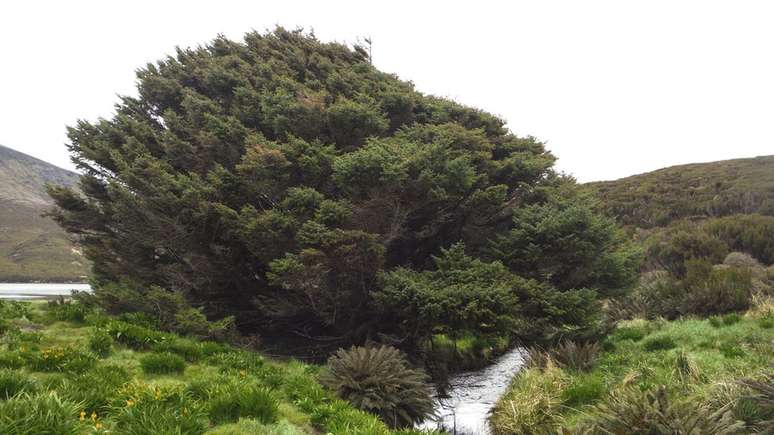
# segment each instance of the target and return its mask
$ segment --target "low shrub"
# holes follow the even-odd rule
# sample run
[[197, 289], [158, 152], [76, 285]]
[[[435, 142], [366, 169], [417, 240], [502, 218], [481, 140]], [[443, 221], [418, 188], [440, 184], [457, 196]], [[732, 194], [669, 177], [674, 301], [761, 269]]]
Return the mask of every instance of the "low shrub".
[[563, 389], [561, 394], [563, 406], [574, 407], [578, 407], [596, 402], [606, 394], [608, 390], [603, 379], [599, 375], [587, 374], [574, 377], [567, 387]]
[[550, 349], [549, 354], [554, 361], [561, 367], [568, 370], [587, 371], [592, 369], [598, 357], [601, 348], [599, 343], [577, 343], [570, 341], [564, 341], [559, 343], [556, 347]]
[[28, 302], [5, 300], [0, 300], [0, 319], [10, 319], [25, 318], [29, 319], [32, 315], [31, 304]]
[[263, 367], [265, 362], [263, 357], [253, 352], [239, 351], [233, 351], [231, 352], [214, 354], [207, 360], [210, 364], [215, 365], [227, 370], [240, 370], [253, 371]]
[[723, 316], [722, 319], [723, 324], [729, 326], [727, 325], [732, 325], [737, 323], [741, 320], [741, 316], [739, 314], [735, 313], [730, 313]]
[[101, 414], [108, 410], [109, 406], [118, 394], [120, 388], [131, 380], [131, 376], [125, 368], [112, 364], [99, 366], [82, 374], [65, 378], [55, 389], [61, 392], [62, 397], [81, 404], [83, 409], [89, 413], [96, 412]]
[[0, 433], [5, 434], [34, 435], [41, 434], [78, 435], [84, 433], [86, 427], [78, 419], [78, 415], [81, 410], [79, 404], [62, 399], [54, 393], [44, 393], [32, 394], [22, 393], [8, 400], [0, 401]]
[[143, 371], [148, 374], [181, 374], [185, 369], [186, 364], [184, 359], [178, 355], [167, 352], [163, 353], [151, 353], [140, 358], [140, 364]]
[[718, 316], [715, 315], [708, 318], [708, 321], [711, 326], [715, 328], [719, 328], [725, 325], [724, 324], [722, 317]]
[[170, 335], [158, 331], [118, 320], [112, 320], [105, 324], [104, 328], [116, 341], [133, 349], [140, 350], [147, 349], [160, 342], [169, 339]]
[[114, 433], [125, 435], [174, 434], [198, 435], [205, 432], [207, 425], [206, 415], [200, 404], [180, 388], [176, 387], [161, 388], [157, 387], [151, 387], [142, 383], [130, 383], [121, 389], [120, 394], [115, 401], [110, 413], [115, 423], [114, 428]]
[[91, 310], [86, 306], [80, 303], [61, 300], [49, 302], [48, 309], [53, 318], [60, 321], [68, 321], [78, 323], [84, 323], [86, 316]]
[[616, 341], [630, 340], [636, 342], [641, 340], [648, 335], [648, 331], [643, 328], [637, 327], [619, 327], [613, 331], [612, 336]]
[[97, 358], [93, 353], [81, 351], [71, 347], [56, 346], [47, 348], [38, 353], [31, 353], [28, 357], [28, 365], [32, 370], [46, 372], [82, 372], [92, 367], [95, 363]]
[[108, 332], [102, 329], [95, 329], [89, 339], [89, 349], [100, 357], [106, 357], [112, 352], [113, 346], [113, 338]]
[[434, 407], [432, 396], [432, 389], [424, 372], [410, 367], [405, 359], [397, 349], [387, 346], [378, 347], [353, 347], [347, 350], [341, 349], [329, 359], [325, 371], [320, 377], [320, 382], [357, 408], [377, 415], [392, 428], [408, 427], [432, 414]]
[[651, 352], [664, 350], [668, 350], [676, 347], [677, 345], [673, 338], [667, 335], [660, 335], [646, 338], [642, 343], [643, 349], [646, 351]]
[[652, 391], [641, 391], [635, 388], [628, 388], [614, 392], [607, 402], [597, 405], [590, 414], [593, 418], [583, 427], [590, 433], [645, 435], [662, 434], [728, 434], [739, 433], [744, 427], [744, 423], [735, 419], [731, 411], [724, 408], [714, 410], [695, 401], [674, 402], [669, 399], [665, 387], [659, 387]]
[[720, 345], [718, 349], [724, 357], [729, 358], [736, 358], [743, 357], [746, 352], [739, 344], [730, 342], [725, 342]]
[[16, 369], [20, 368], [24, 366], [26, 362], [26, 353], [19, 351], [8, 351], [4, 352], [0, 352], [0, 368], [5, 368]]
[[14, 370], [0, 369], [0, 400], [4, 400], [9, 399], [22, 392], [26, 392], [30, 393], [35, 392], [38, 388], [37, 383], [29, 376], [22, 372]]
[[278, 416], [278, 401], [269, 389], [263, 387], [243, 385], [229, 386], [217, 390], [211, 396], [208, 402], [210, 420], [215, 424], [235, 422], [242, 418], [251, 418], [265, 424], [275, 422]]
[[157, 343], [152, 346], [152, 350], [159, 353], [164, 352], [172, 353], [182, 357], [189, 362], [195, 362], [199, 360], [203, 357], [203, 353], [202, 346], [197, 342], [192, 340], [181, 338], [174, 338], [176, 339], [167, 340]]

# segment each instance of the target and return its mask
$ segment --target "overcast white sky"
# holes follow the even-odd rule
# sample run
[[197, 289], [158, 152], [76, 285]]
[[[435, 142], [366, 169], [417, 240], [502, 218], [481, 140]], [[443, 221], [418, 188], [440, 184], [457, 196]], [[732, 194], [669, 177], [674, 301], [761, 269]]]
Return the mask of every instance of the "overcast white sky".
[[2, 2], [0, 12], [0, 143], [64, 167], [72, 168], [65, 146], [65, 127], [80, 118], [110, 117], [117, 94], [134, 94], [134, 70], [171, 52], [176, 45], [189, 46], [207, 42], [220, 32], [235, 40], [251, 29], [262, 30], [275, 26], [312, 28], [321, 40], [355, 42], [358, 36], [372, 36], [375, 66], [414, 82], [420, 91], [447, 97], [501, 115], [516, 134], [540, 137], [559, 158], [558, 167], [584, 181], [611, 179], [681, 163], [774, 154], [774, 1], [543, 1], [521, 2], [489, 1], [243, 1], [24, 1]]

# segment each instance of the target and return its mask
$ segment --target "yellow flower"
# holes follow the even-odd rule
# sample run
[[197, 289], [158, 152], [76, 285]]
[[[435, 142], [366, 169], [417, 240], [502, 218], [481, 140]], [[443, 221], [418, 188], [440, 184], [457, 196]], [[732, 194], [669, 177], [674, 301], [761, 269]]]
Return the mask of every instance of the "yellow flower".
[[96, 421], [97, 415], [95, 411], [93, 411], [91, 415], [91, 417], [92, 421]]
[[84, 421], [85, 419], [86, 412], [83, 409], [80, 413], [80, 421]]
[[126, 406], [128, 407], [132, 407], [134, 405], [134, 401], [130, 399], [126, 401]]
[[97, 422], [95, 426], [96, 429], [98, 430], [102, 428], [103, 427], [102, 423], [98, 422]]

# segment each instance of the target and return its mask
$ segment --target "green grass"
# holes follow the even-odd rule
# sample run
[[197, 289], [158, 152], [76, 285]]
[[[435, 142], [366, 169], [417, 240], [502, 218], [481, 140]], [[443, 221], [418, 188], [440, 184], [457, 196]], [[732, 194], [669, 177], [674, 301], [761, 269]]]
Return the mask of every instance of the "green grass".
[[392, 433], [377, 417], [355, 409], [326, 390], [316, 381], [319, 367], [294, 361], [276, 361], [253, 352], [218, 343], [199, 341], [80, 311], [78, 307], [52, 308], [43, 303], [0, 303], [0, 319], [7, 321], [8, 328], [0, 338], [0, 434], [45, 433], [85, 434], [101, 432], [128, 434], [169, 433], [200, 434], [204, 433], [225, 434], [260, 433], [283, 435], [312, 434], [388, 434]]
[[760, 323], [766, 317], [741, 316], [737, 315], [711, 322], [707, 319], [682, 319], [669, 322], [639, 320], [623, 322], [609, 336], [610, 345], [602, 351], [593, 369], [586, 373], [563, 369], [553, 366], [541, 372], [537, 369], [525, 370], [514, 378], [508, 391], [499, 401], [491, 418], [496, 434], [532, 431], [548, 427], [555, 431], [558, 426], [576, 427], [591, 417], [595, 405], [606, 402], [612, 392], [628, 387], [651, 391], [663, 384], [672, 398], [706, 404], [717, 396], [719, 387], [770, 370], [774, 355], [774, 330]]

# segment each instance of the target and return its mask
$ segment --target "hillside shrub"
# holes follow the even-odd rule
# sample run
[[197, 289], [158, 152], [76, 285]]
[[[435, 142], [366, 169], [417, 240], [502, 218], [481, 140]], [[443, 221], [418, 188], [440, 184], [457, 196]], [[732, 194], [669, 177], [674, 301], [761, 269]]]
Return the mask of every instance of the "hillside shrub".
[[140, 358], [140, 364], [143, 371], [148, 374], [180, 374], [185, 370], [186, 364], [184, 359], [178, 355], [167, 352], [162, 353], [151, 353]]
[[357, 408], [378, 416], [392, 428], [408, 427], [423, 420], [433, 412], [434, 404], [432, 397], [432, 389], [427, 382], [427, 377], [421, 370], [411, 368], [397, 349], [387, 346], [377, 347], [353, 347], [347, 350], [341, 349], [329, 359], [324, 372], [320, 376], [320, 382]]

